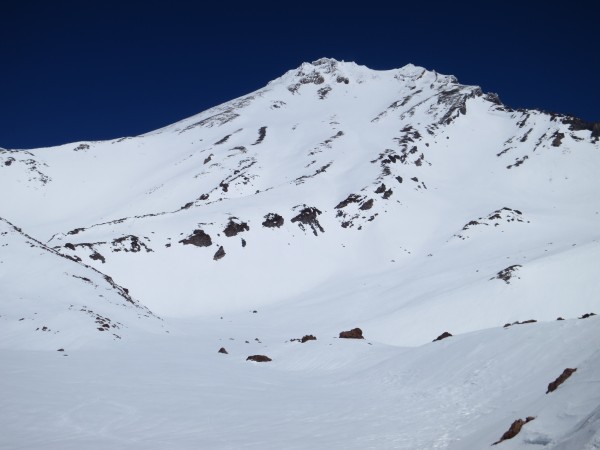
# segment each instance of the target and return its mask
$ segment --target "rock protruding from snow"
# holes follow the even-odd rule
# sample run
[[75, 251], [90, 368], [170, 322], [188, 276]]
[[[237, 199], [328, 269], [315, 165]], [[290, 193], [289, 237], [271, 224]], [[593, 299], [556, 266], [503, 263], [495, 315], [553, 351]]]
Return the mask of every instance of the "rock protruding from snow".
[[534, 319], [528, 319], [530, 320], [520, 321], [516, 321], [512, 323], [506, 323], [503, 327], [503, 328], [507, 328], [514, 325], [528, 324], [535, 323], [538, 321]]
[[214, 255], [213, 258], [213, 260], [217, 261], [223, 258], [226, 254], [226, 253], [223, 246], [220, 246], [220, 247]]
[[549, 383], [546, 394], [550, 393], [554, 391], [562, 384], [575, 372], [576, 372], [577, 368], [566, 368], [561, 375], [554, 380], [553, 382]]
[[278, 214], [274, 213], [270, 213], [263, 217], [265, 219], [262, 223], [263, 227], [272, 228], [280, 228], [284, 223], [284, 218]]
[[518, 268], [522, 267], [521, 265], [517, 264], [516, 265], [512, 265], [498, 272], [495, 277], [491, 278], [490, 280], [498, 279], [503, 280], [506, 284], [510, 284], [510, 280], [514, 277], [515, 277], [515, 272], [516, 272]]
[[524, 223], [525, 221], [523, 214], [520, 210], [514, 209], [507, 207], [503, 207], [503, 208], [496, 210], [484, 217], [480, 217], [476, 220], [472, 220], [465, 224], [460, 232], [454, 235], [464, 240], [470, 237], [469, 230], [476, 228], [491, 226], [494, 227], [498, 227], [504, 224], [511, 223]]
[[230, 218], [229, 222], [227, 226], [224, 230], [224, 234], [228, 237], [232, 237], [236, 235], [245, 231], [249, 231], [249, 227], [247, 223], [240, 221], [235, 218]]
[[113, 251], [118, 252], [122, 251], [135, 253], [139, 252], [143, 249], [147, 252], [152, 252], [153, 250], [146, 245], [139, 237], [132, 235], [128, 235], [117, 238], [112, 241]]
[[193, 231], [194, 232], [185, 239], [178, 241], [185, 245], [192, 245], [200, 247], [207, 247], [212, 245], [212, 241], [210, 236], [202, 230], [198, 229]]
[[316, 236], [318, 235], [317, 231], [324, 233], [325, 231], [318, 221], [318, 216], [323, 213], [315, 207], [309, 207], [305, 206], [299, 213], [298, 215], [291, 219], [291, 223], [298, 223], [299, 227], [304, 231], [306, 230], [305, 226], [310, 227], [314, 235]]
[[289, 341], [294, 342], [298, 342], [305, 343], [311, 340], [317, 340], [317, 338], [313, 335], [306, 335], [299, 339], [292, 339]]
[[338, 203], [335, 207], [335, 209], [342, 209], [352, 203], [359, 203], [362, 199], [362, 197], [358, 195], [354, 194], [350, 194], [346, 199]]
[[251, 355], [246, 358], [246, 361], [264, 362], [268, 362], [272, 361], [272, 359], [265, 355]]
[[344, 331], [340, 332], [339, 337], [339, 338], [348, 339], [364, 339], [362, 330], [359, 328], [355, 328], [348, 331]]
[[514, 421], [506, 432], [502, 436], [498, 441], [491, 445], [496, 445], [506, 440], [514, 438], [521, 430], [524, 425], [535, 419], [534, 417], [528, 416], [525, 420], [521, 419], [518, 419]]
[[435, 339], [431, 342], [434, 342], [442, 340], [446, 338], [454, 336], [452, 334], [446, 331], [440, 335]]

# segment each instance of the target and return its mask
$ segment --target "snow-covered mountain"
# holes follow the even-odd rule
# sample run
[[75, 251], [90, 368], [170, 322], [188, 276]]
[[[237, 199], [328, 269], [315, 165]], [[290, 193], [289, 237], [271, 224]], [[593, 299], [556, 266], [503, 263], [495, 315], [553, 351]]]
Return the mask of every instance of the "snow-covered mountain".
[[[124, 385], [133, 385], [158, 357], [161, 369], [146, 380], [154, 386], [179, 376], [177, 361], [185, 360], [184, 371], [203, 372], [201, 384], [182, 378], [180, 388], [159, 389], [157, 403], [163, 405], [181, 396], [181, 408], [162, 425], [141, 425], [157, 418], [130, 410], [144, 409], [137, 394], [128, 392], [122, 405], [133, 426], [120, 434], [111, 420], [97, 444], [144, 448], [481, 448], [495, 442], [514, 418], [538, 415], [519, 437], [500, 444], [507, 448], [596, 448], [600, 441], [599, 391], [598, 319], [576, 319], [600, 307], [600, 126], [568, 116], [532, 110], [514, 110], [476, 86], [461, 85], [456, 78], [409, 65], [397, 70], [376, 71], [351, 63], [323, 59], [302, 65], [252, 93], [146, 135], [106, 142], [84, 142], [33, 150], [0, 150], [0, 214], [1, 218], [0, 312], [3, 358], [17, 365], [25, 349], [81, 349], [64, 361], [38, 355], [64, 380], [88, 375], [89, 360], [98, 357], [96, 348], [109, 348], [123, 373]], [[190, 426], [172, 427], [187, 410], [197, 416], [199, 405], [184, 395], [187, 388], [200, 390], [216, 416], [210, 433], [175, 436]], [[90, 429], [104, 420], [91, 413], [75, 438], [67, 438], [69, 427], [41, 429], [66, 448], [92, 447]], [[100, 391], [99, 416], [112, 412], [115, 367], [109, 364]], [[582, 365], [559, 393], [546, 396], [543, 388], [567, 366]], [[281, 425], [272, 437], [263, 435], [268, 425], [249, 417], [255, 401], [265, 403], [258, 416]], [[260, 373], [243, 360], [252, 352], [269, 354], [273, 361]], [[369, 342], [337, 340], [338, 332], [359, 326]], [[11, 444], [27, 435], [22, 421], [16, 421]], [[127, 331], [103, 332], [98, 317]], [[289, 401], [299, 406], [281, 418], [276, 411]], [[276, 393], [265, 399], [256, 390], [264, 383]], [[317, 342], [289, 342], [309, 333], [317, 335]], [[430, 343], [445, 330], [456, 336], [442, 342]], [[61, 331], [39, 339], [39, 326]], [[339, 400], [350, 392], [356, 394], [357, 415], [351, 400]], [[157, 440], [140, 436], [156, 426]], [[216, 388], [234, 391], [231, 398], [211, 391]], [[507, 327], [502, 326], [533, 319], [539, 323]], [[226, 431], [229, 423], [236, 423], [233, 437]], [[213, 355], [221, 345], [230, 355]], [[141, 370], [128, 361], [136, 355]], [[244, 406], [234, 412], [234, 398]], [[15, 406], [24, 398], [14, 394]]]

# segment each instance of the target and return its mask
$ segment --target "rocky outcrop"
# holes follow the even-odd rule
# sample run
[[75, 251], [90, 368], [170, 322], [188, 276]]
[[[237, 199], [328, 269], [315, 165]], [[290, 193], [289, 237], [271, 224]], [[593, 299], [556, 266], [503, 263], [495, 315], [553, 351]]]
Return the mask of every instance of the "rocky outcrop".
[[299, 227], [304, 231], [306, 226], [311, 228], [315, 236], [318, 235], [317, 231], [324, 233], [325, 230], [323, 229], [318, 220], [318, 215], [323, 213], [315, 207], [304, 207], [297, 216], [291, 219], [291, 223], [298, 223]]
[[354, 194], [350, 194], [347, 198], [339, 203], [335, 207], [335, 209], [342, 209], [352, 203], [358, 203], [361, 201], [362, 197], [358, 195]]
[[360, 328], [355, 328], [353, 329], [348, 331], [344, 331], [340, 332], [339, 337], [339, 338], [348, 339], [364, 339], [362, 331]]
[[212, 259], [216, 261], [222, 259], [226, 254], [222, 245], [220, 247], [214, 255]]
[[234, 218], [230, 218], [229, 222], [223, 232], [227, 237], [231, 237], [235, 236], [240, 233], [245, 231], [249, 231], [249, 226], [244, 222], [238, 221]]
[[496, 445], [506, 440], [511, 439], [517, 435], [521, 430], [524, 425], [535, 419], [534, 417], [528, 416], [525, 420], [521, 419], [518, 419], [514, 421], [506, 432], [502, 436], [498, 441], [491, 445]]
[[265, 219], [262, 223], [263, 227], [272, 228], [278, 228], [284, 225], [284, 221], [283, 217], [278, 214], [274, 213], [270, 213], [263, 217]]
[[185, 239], [178, 241], [185, 245], [192, 245], [200, 247], [207, 247], [212, 245], [212, 241], [210, 236], [203, 231], [204, 230], [197, 229], [190, 235]]
[[549, 383], [546, 394], [550, 393], [554, 391], [570, 377], [577, 369], [575, 368], [566, 368], [561, 375], [554, 380], [553, 382]]
[[315, 336], [311, 335], [306, 335], [299, 339], [292, 339], [289, 341], [294, 342], [298, 342], [305, 343], [311, 340], [315, 340], [317, 339]]
[[490, 280], [498, 279], [503, 280], [506, 284], [510, 284], [510, 280], [514, 275], [518, 268], [522, 267], [522, 266], [518, 264], [516, 265], [512, 265], [498, 272], [495, 277], [491, 278]]
[[113, 251], [118, 252], [122, 251], [135, 253], [139, 252], [143, 249], [147, 252], [152, 252], [152, 250], [138, 237], [134, 235], [128, 235], [117, 238], [112, 241]]
[[444, 332], [431, 342], [434, 342], [442, 340], [449, 337], [452, 337], [452, 334], [448, 332]]
[[272, 359], [265, 355], [252, 355], [247, 357], [246, 361], [264, 362], [268, 362], [272, 361]]
[[507, 328], [513, 325], [529, 324], [538, 322], [534, 319], [528, 319], [530, 320], [520, 321], [516, 321], [512, 323], [507, 323], [502, 327]]

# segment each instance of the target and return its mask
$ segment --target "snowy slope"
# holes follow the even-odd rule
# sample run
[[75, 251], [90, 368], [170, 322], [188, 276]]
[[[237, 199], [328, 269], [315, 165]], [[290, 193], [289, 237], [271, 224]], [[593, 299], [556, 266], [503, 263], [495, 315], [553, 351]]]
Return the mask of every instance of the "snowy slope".
[[8, 349], [51, 350], [80, 348], [90, 344], [95, 345], [130, 337], [143, 330], [147, 332], [164, 332], [161, 320], [145, 307], [137, 302], [108, 276], [90, 267], [69, 259], [47, 247], [4, 219], [0, 218], [0, 347]]
[[[8, 190], [20, 187], [19, 195], [1, 199], [3, 214], [59, 251], [109, 273], [157, 314], [183, 317], [200, 314], [220, 314], [297, 299], [310, 302], [313, 314], [332, 324], [327, 310], [349, 310], [349, 318], [362, 317], [363, 326], [385, 342], [415, 345], [427, 340], [442, 327], [462, 332], [528, 318], [553, 319], [560, 315], [573, 317], [597, 306], [600, 283], [593, 262], [598, 260], [600, 145], [591, 125], [587, 131], [576, 119], [533, 111], [512, 111], [476, 87], [460, 85], [455, 78], [412, 66], [380, 73], [355, 64], [323, 59], [289, 72], [261, 90], [145, 136], [110, 142], [72, 144], [56, 148], [3, 153], [1, 187]], [[199, 247], [181, 242], [201, 231], [209, 237]], [[507, 269], [514, 275], [510, 282], [495, 278]], [[216, 262], [213, 258], [222, 245], [226, 257]], [[410, 329], [406, 334], [389, 333], [397, 326]], [[230, 220], [237, 224], [225, 235]], [[422, 326], [425, 315], [432, 326]]]
[[[514, 419], [537, 415], [519, 438], [500, 444], [508, 448], [597, 445], [598, 437], [596, 384], [599, 366], [597, 318], [577, 320], [582, 314], [600, 310], [600, 128], [572, 117], [532, 110], [513, 110], [476, 86], [463, 86], [455, 78], [410, 65], [391, 71], [376, 71], [351, 63], [322, 59], [290, 71], [257, 91], [146, 135], [105, 142], [82, 142], [34, 150], [0, 150], [0, 190], [0, 215], [23, 228], [22, 233], [5, 221], [0, 267], [4, 345], [1, 357], [8, 362], [3, 392], [57, 379], [90, 379], [89, 359], [104, 361], [106, 374], [119, 372], [121, 381], [97, 377], [94, 406], [87, 410], [85, 387], [66, 403], [51, 394], [41, 412], [56, 408], [63, 412], [58, 424], [46, 420], [24, 447], [34, 448], [50, 434], [60, 448], [98, 447], [165, 448], [483, 448], [498, 439]], [[537, 392], [568, 366], [581, 365], [569, 398]], [[44, 325], [71, 337], [68, 342], [41, 340], [18, 319], [38, 314], [44, 297]], [[121, 324], [130, 338], [112, 341], [96, 328], [95, 314]], [[57, 375], [43, 382], [34, 375], [21, 382], [19, 376], [40, 358]], [[22, 349], [109, 348], [82, 351], [62, 360]], [[336, 340], [337, 333], [360, 325], [370, 343]], [[245, 362], [245, 356], [266, 351], [274, 360], [266, 370]], [[16, 418], [6, 448], [31, 434], [23, 422]], [[288, 340], [313, 332], [319, 341], [300, 344]], [[231, 361], [215, 351], [222, 345], [233, 351]], [[504, 324], [532, 319], [539, 323], [502, 328]], [[431, 344], [445, 330], [456, 337]], [[26, 394], [16, 389], [11, 401], [17, 405]], [[201, 412], [205, 397], [215, 417]], [[194, 431], [187, 412], [203, 425]], [[141, 377], [149, 386], [129, 390]], [[29, 282], [29, 266], [42, 275]], [[250, 418], [255, 404], [261, 404], [257, 418]], [[150, 390], [156, 394], [156, 406], [150, 407]], [[28, 416], [27, 401], [17, 410]], [[170, 411], [162, 423], [157, 411]], [[81, 412], [83, 423], [70, 423]], [[278, 415], [290, 403], [289, 415]], [[233, 421], [236, 433], [226, 431]]]
[[[598, 406], [600, 402], [600, 356], [597, 343], [600, 321], [596, 318], [498, 328], [458, 336], [414, 348], [391, 347], [369, 341], [336, 339], [329, 335], [317, 335], [317, 340], [303, 344], [274, 337], [275, 327], [260, 321], [259, 314], [250, 314], [254, 322], [233, 316], [230, 322], [203, 320], [177, 325], [177, 334], [95, 352], [70, 352], [67, 359], [54, 352], [34, 354], [0, 349], [0, 395], [2, 399], [0, 448], [127, 449], [199, 448], [222, 449], [442, 449], [465, 450], [491, 448], [515, 419], [535, 416], [514, 439], [498, 444], [498, 449], [596, 449], [600, 441]], [[568, 366], [578, 370], [554, 392], [546, 394], [546, 387]], [[270, 363], [245, 362], [247, 354], [264, 353], [274, 358]], [[228, 355], [216, 353], [222, 344], [230, 351]]]

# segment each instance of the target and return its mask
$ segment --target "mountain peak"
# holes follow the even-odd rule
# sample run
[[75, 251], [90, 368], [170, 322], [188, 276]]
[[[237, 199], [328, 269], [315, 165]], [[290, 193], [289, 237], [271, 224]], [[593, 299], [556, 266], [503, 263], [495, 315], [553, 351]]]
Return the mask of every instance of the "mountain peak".
[[412, 85], [418, 81], [422, 83], [440, 87], [450, 84], [460, 84], [454, 75], [444, 75], [410, 63], [400, 68], [384, 70], [372, 69], [366, 66], [351, 62], [324, 57], [311, 62], [304, 62], [298, 67], [287, 72], [282, 76], [271, 82], [269, 86], [280, 83], [285, 84], [292, 93], [297, 93], [302, 85], [311, 84], [329, 86], [334, 86], [338, 84], [361, 84], [370, 80], [381, 80]]

